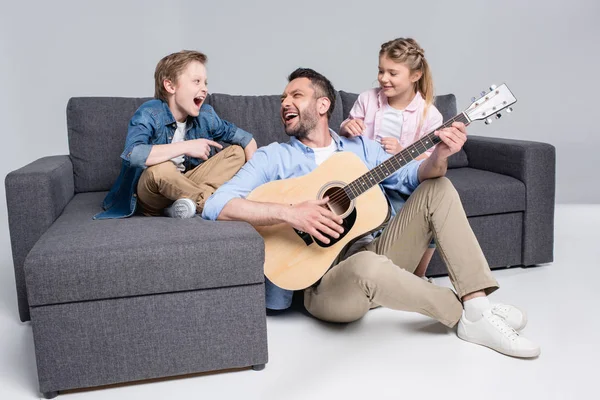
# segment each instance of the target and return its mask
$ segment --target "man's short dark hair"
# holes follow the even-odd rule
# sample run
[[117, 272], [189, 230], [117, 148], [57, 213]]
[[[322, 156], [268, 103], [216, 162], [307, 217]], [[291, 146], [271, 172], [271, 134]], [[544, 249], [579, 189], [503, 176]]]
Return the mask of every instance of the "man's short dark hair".
[[322, 97], [327, 97], [330, 101], [330, 106], [327, 112], [327, 118], [329, 120], [334, 109], [336, 96], [334, 87], [326, 77], [310, 68], [298, 68], [289, 75], [288, 82], [290, 82], [295, 79], [302, 78], [308, 78], [315, 89], [315, 94], [317, 98]]

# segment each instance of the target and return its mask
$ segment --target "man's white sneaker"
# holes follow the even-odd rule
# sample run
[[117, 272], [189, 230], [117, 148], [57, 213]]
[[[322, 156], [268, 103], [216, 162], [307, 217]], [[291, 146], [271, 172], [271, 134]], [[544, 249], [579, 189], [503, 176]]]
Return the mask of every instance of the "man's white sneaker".
[[186, 198], [175, 200], [172, 205], [164, 209], [164, 214], [169, 217], [174, 218], [181, 218], [179, 219], [187, 218], [191, 218], [195, 216], [196, 212], [196, 205], [194, 201], [190, 199]]
[[528, 358], [535, 357], [540, 354], [540, 347], [536, 344], [528, 339], [523, 337], [515, 330], [501, 317], [493, 313], [491, 309], [483, 312], [481, 317], [477, 322], [472, 322], [467, 319], [464, 312], [458, 325], [457, 334], [461, 339], [490, 348], [504, 354], [515, 357]]
[[523, 310], [517, 307], [512, 305], [502, 304], [494, 304], [492, 307], [491, 312], [496, 315], [504, 319], [507, 323], [510, 326], [517, 331], [520, 331], [524, 329], [528, 322], [527, 315]]

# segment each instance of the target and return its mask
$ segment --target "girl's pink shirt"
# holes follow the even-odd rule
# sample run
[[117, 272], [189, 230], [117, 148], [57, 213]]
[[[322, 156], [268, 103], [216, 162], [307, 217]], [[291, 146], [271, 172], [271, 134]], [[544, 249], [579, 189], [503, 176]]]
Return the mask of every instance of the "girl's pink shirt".
[[[426, 116], [421, 128], [417, 131], [423, 112], [425, 106], [425, 102], [420, 93], [417, 92], [414, 98], [404, 111], [402, 133], [398, 132], [398, 138], [401, 146], [404, 148], [411, 144], [436, 128], [442, 125], [443, 119], [442, 115], [433, 104], [429, 108]], [[365, 127], [363, 136], [374, 139], [381, 126], [383, 116], [385, 108], [388, 103], [387, 97], [383, 94], [380, 88], [375, 88], [361, 93], [354, 104], [347, 119], [341, 123], [341, 127], [350, 120], [355, 119], [359, 119], [363, 120]], [[434, 150], [435, 146], [424, 153], [429, 156]]]

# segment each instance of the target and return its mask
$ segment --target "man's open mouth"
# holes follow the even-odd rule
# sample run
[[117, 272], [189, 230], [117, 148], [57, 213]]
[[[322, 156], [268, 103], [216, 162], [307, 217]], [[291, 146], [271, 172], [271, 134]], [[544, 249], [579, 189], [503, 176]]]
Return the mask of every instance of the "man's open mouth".
[[298, 117], [298, 113], [294, 112], [285, 112], [284, 115], [284, 120], [285, 122], [289, 122], [293, 120], [294, 118]]

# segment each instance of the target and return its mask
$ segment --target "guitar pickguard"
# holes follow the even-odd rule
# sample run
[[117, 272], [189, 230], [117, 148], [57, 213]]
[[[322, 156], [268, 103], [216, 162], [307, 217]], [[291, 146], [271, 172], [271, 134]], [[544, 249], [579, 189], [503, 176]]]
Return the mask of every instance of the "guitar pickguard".
[[356, 208], [354, 208], [350, 214], [345, 218], [343, 220], [342, 225], [344, 230], [338, 238], [334, 238], [328, 235], [324, 235], [331, 240], [329, 244], [327, 244], [322, 242], [316, 239], [306, 232], [300, 231], [294, 228], [294, 230], [299, 237], [304, 241], [307, 246], [314, 242], [321, 247], [326, 248], [334, 245], [345, 237], [348, 232], [352, 229], [356, 220], [357, 216]]

